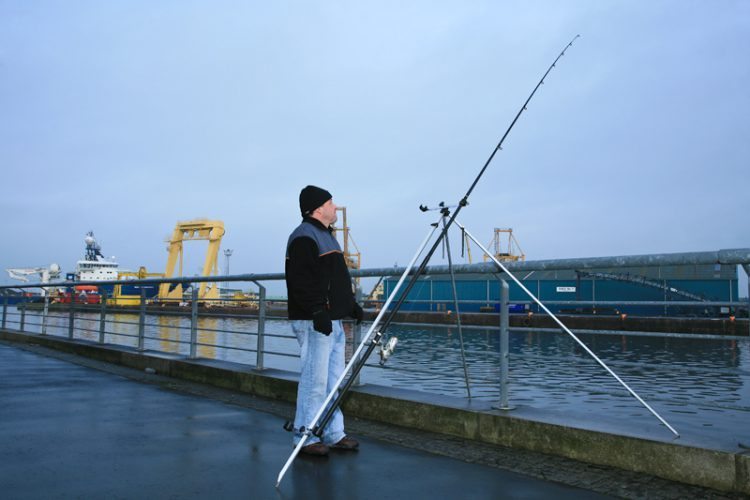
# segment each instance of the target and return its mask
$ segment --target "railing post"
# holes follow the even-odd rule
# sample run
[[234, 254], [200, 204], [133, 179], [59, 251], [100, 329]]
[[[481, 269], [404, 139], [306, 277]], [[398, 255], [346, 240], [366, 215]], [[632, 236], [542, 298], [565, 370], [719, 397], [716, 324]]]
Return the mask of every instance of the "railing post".
[[21, 305], [20, 326], [20, 331], [23, 332], [25, 327], [25, 319], [26, 307], [27, 303], [26, 300], [23, 300]]
[[100, 313], [99, 336], [99, 343], [104, 343], [105, 339], [105, 331], [106, 313], [106, 309], [107, 297], [106, 290], [102, 289], [100, 291]]
[[[352, 350], [355, 351], [360, 344], [362, 340], [362, 326], [355, 321], [352, 328], [353, 334], [353, 343]], [[362, 299], [362, 294], [361, 287], [357, 286], [355, 292], [355, 299], [357, 303], [361, 305]], [[361, 386], [361, 377], [360, 379], [361, 372], [359, 372], [353, 382], [352, 386]]]
[[138, 344], [137, 351], [145, 351], [145, 327], [146, 305], [145, 287], [141, 284], [140, 291], [140, 309], [138, 331]]
[[42, 322], [41, 335], [46, 335], [48, 321], [49, 303], [49, 289], [43, 289], [45, 294], [44, 300], [44, 304]]
[[256, 364], [256, 370], [264, 370], [264, 341], [265, 325], [267, 304], [266, 301], [266, 288], [258, 283], [256, 282], [259, 288], [259, 303], [258, 324], [257, 341]]
[[72, 340], [74, 336], [75, 309], [75, 287], [71, 285], [70, 290], [69, 315], [68, 338]]
[[197, 359], [197, 338], [198, 316], [198, 288], [195, 283], [192, 284], [191, 303], [191, 318], [190, 341], [190, 350], [189, 359]]
[[500, 288], [500, 309], [499, 313], [500, 321], [500, 340], [499, 344], [500, 358], [500, 399], [497, 408], [503, 410], [509, 410], [513, 409], [508, 402], [508, 385], [509, 363], [509, 286], [507, 282], [501, 279]]
[[2, 321], [2, 328], [5, 329], [6, 325], [7, 311], [8, 303], [9, 299], [7, 295], [4, 298], [3, 304]]
[[749, 333], [750, 331], [750, 264], [743, 264], [742, 266], [748, 278], [748, 323]]

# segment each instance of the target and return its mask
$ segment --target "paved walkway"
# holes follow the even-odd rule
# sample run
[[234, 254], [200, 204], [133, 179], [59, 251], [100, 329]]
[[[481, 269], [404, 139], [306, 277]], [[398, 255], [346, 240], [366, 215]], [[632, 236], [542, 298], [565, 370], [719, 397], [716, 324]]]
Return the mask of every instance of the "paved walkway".
[[283, 431], [281, 418], [271, 414], [194, 395], [180, 393], [113, 374], [0, 344], [0, 489], [4, 498], [301, 498], [363, 499], [414, 498], [541, 498], [605, 498], [597, 494], [485, 466], [465, 462], [363, 437], [360, 453], [340, 452], [323, 459], [299, 458], [278, 489], [274, 488], [275, 478], [291, 450], [291, 435]]
[[361, 453], [337, 453], [326, 459], [298, 458], [278, 491], [273, 486], [278, 472], [291, 450], [291, 436], [280, 428], [283, 421], [294, 413], [291, 404], [136, 370], [35, 345], [0, 341], [0, 490], [3, 498], [272, 498], [386, 499], [391, 498], [606, 498], [600, 494], [626, 498], [678, 499], [701, 498], [720, 500], [747, 497], [681, 484], [642, 474], [547, 455], [349, 418], [346, 426], [362, 443]]

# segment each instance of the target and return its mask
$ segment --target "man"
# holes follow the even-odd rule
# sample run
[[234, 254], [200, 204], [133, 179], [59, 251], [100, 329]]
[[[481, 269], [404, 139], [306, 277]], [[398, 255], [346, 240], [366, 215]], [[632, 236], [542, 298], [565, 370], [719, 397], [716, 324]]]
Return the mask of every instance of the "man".
[[[336, 207], [329, 192], [316, 186], [307, 186], [300, 192], [299, 201], [303, 221], [290, 235], [287, 245], [285, 271], [288, 296], [288, 315], [301, 350], [301, 370], [294, 425], [294, 444], [298, 443], [302, 436], [301, 428], [309, 425], [345, 367], [345, 336], [341, 322], [341, 318], [352, 317], [361, 323], [363, 314], [353, 295], [351, 280], [342, 251], [333, 233], [332, 224], [337, 221]], [[339, 407], [323, 431], [322, 440], [312, 434], [300, 452], [310, 455], [326, 456], [330, 448], [346, 450], [358, 450], [358, 441], [345, 435], [343, 415]]]

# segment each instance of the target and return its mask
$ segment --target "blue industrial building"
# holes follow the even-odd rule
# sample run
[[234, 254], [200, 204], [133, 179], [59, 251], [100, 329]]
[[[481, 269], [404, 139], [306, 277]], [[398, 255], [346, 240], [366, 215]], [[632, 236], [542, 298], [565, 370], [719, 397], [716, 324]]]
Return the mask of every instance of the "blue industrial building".
[[[573, 314], [628, 314], [644, 316], [707, 316], [728, 315], [732, 312], [728, 306], [702, 305], [701, 302], [732, 302], [738, 300], [738, 275], [736, 265], [691, 265], [605, 269], [592, 270], [534, 271], [515, 276], [553, 312]], [[497, 275], [462, 275], [455, 276], [460, 312], [493, 312], [499, 309], [500, 282]], [[415, 285], [402, 307], [403, 311], [448, 311], [454, 309], [452, 286], [448, 274], [422, 277]], [[507, 279], [510, 289], [511, 312], [539, 312], [538, 306], [511, 280]], [[384, 279], [384, 291], [387, 297], [396, 285], [398, 277]], [[695, 305], [669, 305], [669, 302], [695, 302]], [[661, 304], [623, 304], [618, 302], [658, 302]], [[565, 303], [574, 301], [593, 302], [581, 304]]]

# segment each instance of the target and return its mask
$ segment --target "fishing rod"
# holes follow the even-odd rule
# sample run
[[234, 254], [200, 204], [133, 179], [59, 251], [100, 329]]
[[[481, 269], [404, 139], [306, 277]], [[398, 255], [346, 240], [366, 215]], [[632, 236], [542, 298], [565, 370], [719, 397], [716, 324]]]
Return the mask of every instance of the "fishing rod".
[[[445, 216], [450, 217], [430, 249], [423, 259], [418, 269], [414, 274], [378, 332], [382, 336], [393, 321], [397, 313], [424, 270], [463, 207], [469, 204], [467, 200], [497, 153], [502, 149], [502, 145], [531, 100], [548, 75], [568, 49], [580, 35], [576, 35], [565, 47], [546, 71], [522, 106], [483, 166], [466, 193], [452, 212], [449, 207], [441, 205], [440, 212]], [[320, 421], [313, 430], [314, 434], [319, 436], [323, 428], [327, 425], [335, 410], [340, 404], [343, 397], [349, 389], [362, 368], [366, 360], [378, 344], [373, 342], [365, 353], [364, 357], [358, 365], [354, 367], [354, 371], [340, 391], [338, 395]]]
[[[383, 347], [381, 340], [408, 295], [424, 271], [432, 257], [463, 207], [467, 206], [469, 197], [482, 177], [509, 134], [548, 75], [580, 35], [576, 35], [563, 49], [543, 75], [516, 115], [465, 194], [451, 213], [451, 208], [441, 203], [439, 210], [444, 221], [447, 217], [438, 236], [416, 270], [396, 303], [379, 329], [375, 328], [397, 290], [394, 290], [357, 350], [336, 384], [331, 391], [312, 422], [303, 431], [303, 436], [279, 474], [276, 485], [278, 487], [286, 471], [301, 449], [301, 444], [306, 441], [310, 434], [320, 437], [328, 423], [372, 353], [377, 347], [381, 346], [381, 364], [385, 361], [395, 347], [395, 336]], [[369, 344], [364, 354], [357, 358], [365, 344]], [[351, 369], [351, 373], [346, 381], [341, 385], [343, 379]], [[425, 240], [416, 257], [420, 254], [428, 240]], [[411, 269], [410, 265], [406, 270], [402, 280]], [[423, 211], [429, 210], [423, 205], [419, 207]], [[376, 332], [371, 340], [372, 331]], [[433, 225], [436, 229], [438, 224]]]

